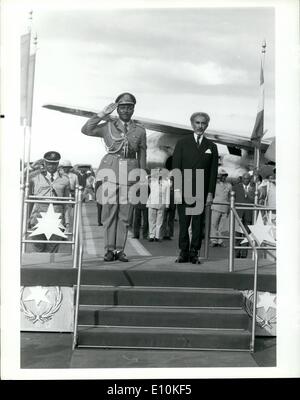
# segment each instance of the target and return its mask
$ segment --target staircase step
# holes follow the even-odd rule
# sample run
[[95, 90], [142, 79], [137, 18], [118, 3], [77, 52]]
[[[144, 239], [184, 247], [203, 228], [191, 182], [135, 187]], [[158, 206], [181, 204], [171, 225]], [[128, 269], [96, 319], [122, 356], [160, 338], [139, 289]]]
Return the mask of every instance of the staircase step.
[[149, 306], [182, 306], [215, 307], [241, 307], [243, 300], [242, 295], [238, 290], [224, 289], [183, 288], [176, 288], [128, 287], [115, 287], [93, 286], [82, 286], [80, 290], [80, 304], [92, 305], [96, 304], [103, 305], [126, 305]]
[[137, 307], [115, 306], [80, 306], [79, 313], [79, 325], [123, 326], [168, 327], [208, 328], [233, 329], [247, 329], [249, 325], [249, 318], [247, 314], [244, 310], [240, 309], [206, 308], [185, 308], [151, 307]]
[[184, 328], [156, 328], [134, 327], [81, 327], [78, 332], [78, 346], [89, 347], [103, 347], [107, 348], [111, 347], [120, 348], [154, 348], [177, 349], [198, 349], [249, 350], [250, 340], [250, 332], [243, 330], [218, 330], [206, 329]]
[[[176, 265], [173, 269], [133, 269], [121, 270], [118, 265], [118, 269], [114, 269], [113, 266], [109, 269], [101, 267], [97, 268], [84, 268], [82, 272], [82, 285], [88, 285], [99, 284], [107, 286], [136, 286], [169, 287], [186, 287], [209, 288], [227, 288], [250, 289], [253, 285], [253, 269], [249, 274], [245, 273], [213, 272], [201, 271], [201, 264], [198, 269], [188, 269], [192, 267], [187, 266], [185, 270], [181, 267], [176, 269]], [[260, 280], [265, 280], [264, 277], [260, 277], [258, 289], [262, 286]], [[270, 275], [265, 277], [273, 282]]]

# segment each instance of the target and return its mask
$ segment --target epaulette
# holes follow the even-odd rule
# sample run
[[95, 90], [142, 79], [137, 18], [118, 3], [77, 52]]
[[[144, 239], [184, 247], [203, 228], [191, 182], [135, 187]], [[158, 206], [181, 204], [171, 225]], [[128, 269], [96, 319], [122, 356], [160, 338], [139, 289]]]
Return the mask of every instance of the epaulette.
[[135, 122], [135, 125], [144, 129], [146, 129], [144, 125], [140, 122]]

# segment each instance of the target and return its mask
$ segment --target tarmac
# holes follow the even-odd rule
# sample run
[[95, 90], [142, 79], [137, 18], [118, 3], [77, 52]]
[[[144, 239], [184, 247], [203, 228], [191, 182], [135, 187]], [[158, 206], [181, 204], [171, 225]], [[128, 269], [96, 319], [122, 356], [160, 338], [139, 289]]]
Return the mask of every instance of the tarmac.
[[256, 350], [252, 355], [250, 352], [220, 351], [152, 350], [106, 349], [76, 349], [72, 352], [72, 334], [68, 333], [52, 333], [30, 332], [21, 332], [21, 368], [32, 369], [51, 368], [49, 369], [62, 368], [172, 368], [199, 367], [205, 368], [216, 367], [276, 367], [276, 338], [272, 337], [260, 337], [256, 338]]

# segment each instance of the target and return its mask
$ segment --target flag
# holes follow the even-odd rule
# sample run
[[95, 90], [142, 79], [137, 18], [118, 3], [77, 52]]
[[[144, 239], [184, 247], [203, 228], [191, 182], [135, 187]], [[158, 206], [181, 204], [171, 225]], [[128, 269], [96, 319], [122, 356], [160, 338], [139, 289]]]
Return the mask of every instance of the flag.
[[274, 138], [268, 148], [265, 154], [264, 155], [266, 159], [272, 162], [276, 162], [276, 156], [275, 158], [276, 150], [276, 143], [275, 138]]
[[30, 46], [30, 36], [31, 38], [30, 32], [26, 34], [21, 36], [21, 46], [20, 51], [21, 57], [21, 61], [20, 92], [20, 109], [21, 125], [27, 117], [27, 94], [28, 74], [29, 68]]
[[31, 33], [30, 32], [21, 36], [21, 66], [20, 89], [20, 110], [21, 124], [23, 125], [26, 119], [26, 126], [31, 126], [32, 118], [33, 93], [34, 85], [35, 63], [36, 54], [30, 54]]
[[259, 101], [258, 110], [254, 127], [251, 138], [252, 141], [258, 141], [263, 137], [264, 133], [264, 77], [263, 64], [261, 60], [260, 77], [260, 90]]

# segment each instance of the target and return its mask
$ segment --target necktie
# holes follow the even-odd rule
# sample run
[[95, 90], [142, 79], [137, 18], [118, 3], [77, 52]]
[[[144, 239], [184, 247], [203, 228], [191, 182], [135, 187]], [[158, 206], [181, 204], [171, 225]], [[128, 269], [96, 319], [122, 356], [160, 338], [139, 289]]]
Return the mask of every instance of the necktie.
[[127, 137], [128, 131], [128, 124], [126, 123], [124, 123], [124, 133], [125, 137], [124, 146], [123, 153], [124, 151], [124, 156], [126, 159], [128, 152], [128, 141]]
[[51, 175], [50, 181], [53, 182], [54, 180], [54, 174], [52, 172]]
[[201, 136], [199, 134], [197, 137], [197, 146], [199, 149], [200, 145], [200, 140]]

